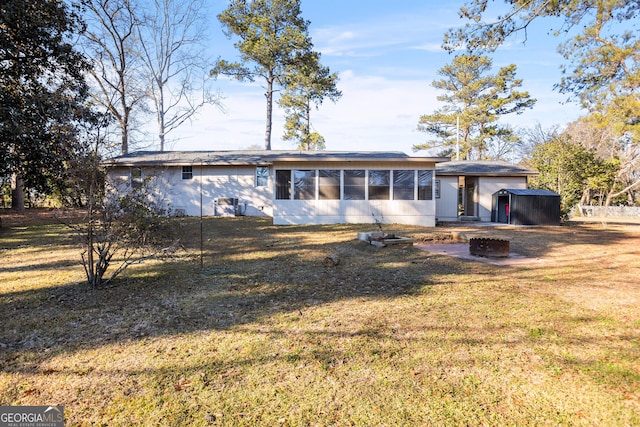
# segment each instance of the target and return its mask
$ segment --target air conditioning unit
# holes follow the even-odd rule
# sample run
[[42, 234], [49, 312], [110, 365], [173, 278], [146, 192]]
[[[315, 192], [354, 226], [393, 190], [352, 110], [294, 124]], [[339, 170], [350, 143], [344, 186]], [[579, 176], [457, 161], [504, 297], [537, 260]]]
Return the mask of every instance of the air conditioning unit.
[[221, 197], [214, 200], [215, 216], [236, 216], [238, 208], [238, 198], [225, 198]]

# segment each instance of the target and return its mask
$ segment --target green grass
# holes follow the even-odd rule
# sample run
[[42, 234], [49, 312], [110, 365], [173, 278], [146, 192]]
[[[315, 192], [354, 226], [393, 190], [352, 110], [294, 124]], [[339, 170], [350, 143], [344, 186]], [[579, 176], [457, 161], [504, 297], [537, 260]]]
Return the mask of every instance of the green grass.
[[[640, 227], [584, 225], [567, 227], [464, 229], [467, 234], [509, 238], [513, 251], [545, 260], [541, 263], [505, 267], [439, 256], [412, 248], [376, 248], [354, 239], [358, 231], [370, 231], [372, 225], [272, 226], [267, 219], [205, 219], [204, 268], [200, 269], [199, 222], [187, 219], [187, 249], [169, 260], [149, 262], [132, 268], [110, 288], [87, 291], [73, 237], [62, 226], [42, 224], [1, 231], [0, 239], [0, 405], [64, 405], [67, 425], [267, 426], [422, 425], [640, 425], [640, 252], [637, 247]], [[448, 232], [447, 228], [390, 227], [421, 240]], [[340, 254], [338, 267], [325, 267], [322, 262], [328, 253]]]

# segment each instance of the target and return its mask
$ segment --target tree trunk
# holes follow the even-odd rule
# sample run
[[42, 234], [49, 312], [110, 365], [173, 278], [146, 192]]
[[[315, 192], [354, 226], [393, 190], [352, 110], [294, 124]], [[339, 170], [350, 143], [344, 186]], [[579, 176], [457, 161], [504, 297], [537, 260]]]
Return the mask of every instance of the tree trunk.
[[23, 178], [16, 174], [13, 174], [11, 178], [12, 202], [12, 209], [20, 212], [24, 211], [25, 202], [24, 193], [24, 183]]
[[333, 267], [339, 265], [340, 261], [339, 255], [335, 253], [332, 253], [325, 257], [323, 261], [323, 265], [327, 267]]
[[265, 150], [271, 150], [271, 137], [272, 119], [273, 97], [273, 82], [274, 78], [271, 74], [267, 79], [267, 90], [266, 94], [267, 102], [267, 115], [266, 119], [265, 142]]
[[[605, 206], [610, 206], [611, 203], [614, 198], [626, 193], [627, 193], [636, 188], [640, 187], [640, 180], [638, 180], [619, 191], [614, 193], [612, 189], [607, 195], [605, 203]], [[612, 187], [613, 189], [618, 181], [617, 178]]]
[[158, 92], [156, 106], [157, 104], [157, 114], [158, 126], [160, 145], [160, 151], [164, 153], [165, 147], [165, 136], [166, 128], [165, 117], [164, 94], [164, 88], [162, 82], [158, 79], [156, 82]]
[[[122, 115], [120, 116], [121, 138], [121, 154], [124, 155], [128, 154], [129, 150], [128, 139], [128, 128], [129, 122], [130, 108], [127, 104], [127, 89], [125, 86], [124, 81], [123, 72], [120, 72], [119, 87], [119, 94], [121, 97], [120, 101], [122, 110]], [[121, 63], [125, 63], [124, 52], [120, 55], [122, 56]]]
[[128, 146], [128, 116], [127, 118], [123, 118], [120, 124], [121, 128], [121, 154], [124, 155], [128, 154], [129, 149]]

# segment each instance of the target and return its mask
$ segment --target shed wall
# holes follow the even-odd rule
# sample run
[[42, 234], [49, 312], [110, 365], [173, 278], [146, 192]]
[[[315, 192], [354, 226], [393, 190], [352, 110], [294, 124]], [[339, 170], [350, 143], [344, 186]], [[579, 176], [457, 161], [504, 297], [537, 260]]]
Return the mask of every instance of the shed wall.
[[511, 194], [511, 217], [510, 222], [514, 225], [560, 225], [560, 196], [519, 195]]

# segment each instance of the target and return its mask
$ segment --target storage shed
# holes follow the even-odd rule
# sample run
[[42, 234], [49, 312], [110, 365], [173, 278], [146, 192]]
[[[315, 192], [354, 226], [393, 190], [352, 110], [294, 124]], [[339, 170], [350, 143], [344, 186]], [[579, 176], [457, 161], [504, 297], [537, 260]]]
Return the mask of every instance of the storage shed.
[[560, 225], [561, 214], [560, 213], [560, 195], [554, 192], [548, 190], [530, 189], [502, 189], [493, 194], [492, 210], [491, 221], [493, 222], [517, 225]]

